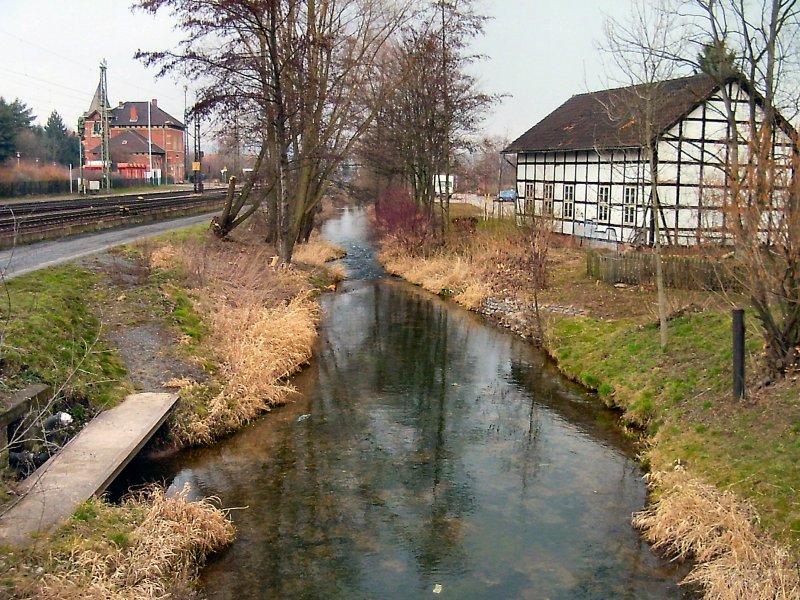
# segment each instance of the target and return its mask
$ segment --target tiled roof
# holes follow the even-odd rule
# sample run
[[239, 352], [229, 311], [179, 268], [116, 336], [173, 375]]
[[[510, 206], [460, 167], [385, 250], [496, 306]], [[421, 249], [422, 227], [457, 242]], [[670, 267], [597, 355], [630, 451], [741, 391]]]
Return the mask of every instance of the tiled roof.
[[[148, 154], [148, 143], [147, 139], [136, 131], [128, 130], [112, 137], [109, 142], [109, 150], [113, 156], [120, 152], [128, 154]], [[166, 153], [161, 147], [153, 143], [151, 153], [154, 155], [162, 155]], [[87, 154], [96, 155], [101, 155], [100, 144], [87, 151]]]
[[[146, 127], [148, 123], [147, 113], [148, 107], [148, 101], [140, 102], [125, 102], [111, 110], [111, 127]], [[184, 127], [183, 123], [160, 108], [155, 104], [150, 103], [150, 123], [151, 127], [161, 127], [165, 125], [169, 127], [183, 129]]]
[[[573, 150], [583, 150], [596, 148], [642, 147], [642, 135], [641, 118], [642, 96], [646, 86], [632, 86], [583, 94], [574, 96], [509, 145], [503, 152]], [[654, 113], [654, 134], [663, 133], [688, 114], [692, 109], [712, 95], [717, 86], [708, 75], [695, 75], [682, 78], [659, 82], [656, 87]]]

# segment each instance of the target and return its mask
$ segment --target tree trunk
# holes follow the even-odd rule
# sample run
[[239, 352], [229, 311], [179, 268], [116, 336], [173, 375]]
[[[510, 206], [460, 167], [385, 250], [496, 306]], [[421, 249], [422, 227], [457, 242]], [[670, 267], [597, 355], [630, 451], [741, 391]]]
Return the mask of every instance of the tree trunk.
[[660, 205], [658, 195], [658, 163], [656, 145], [658, 141], [652, 141], [649, 150], [649, 160], [651, 187], [651, 203], [654, 216], [654, 243], [653, 247], [656, 271], [656, 280], [660, 338], [660, 344], [662, 349], [666, 348], [668, 341], [666, 298], [664, 282], [661, 248]]

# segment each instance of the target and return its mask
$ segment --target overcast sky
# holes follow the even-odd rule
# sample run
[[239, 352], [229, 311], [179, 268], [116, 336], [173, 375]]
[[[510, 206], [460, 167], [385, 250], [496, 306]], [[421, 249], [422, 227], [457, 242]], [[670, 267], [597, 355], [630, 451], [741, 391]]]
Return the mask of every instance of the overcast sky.
[[[4, 60], [0, 64], [0, 95], [11, 101], [17, 97], [30, 107], [43, 125], [52, 110], [59, 111], [68, 127], [75, 129], [78, 117], [87, 109], [99, 81], [99, 63], [107, 60], [109, 97], [112, 106], [121, 101], [158, 99], [160, 107], [181, 121], [184, 110], [184, 82], [155, 80], [153, 71], [145, 69], [133, 56], [137, 49], [152, 50], [170, 48], [178, 38], [167, 15], [154, 18], [140, 12], [132, 13], [126, 0], [0, 0], [0, 49]], [[475, 42], [476, 51], [488, 57], [474, 68], [486, 93], [508, 94], [484, 123], [488, 133], [514, 139], [572, 95], [606, 87], [602, 57], [595, 46], [602, 39], [604, 13], [624, 20], [630, 0], [478, 0], [479, 10], [491, 17], [483, 37]]]

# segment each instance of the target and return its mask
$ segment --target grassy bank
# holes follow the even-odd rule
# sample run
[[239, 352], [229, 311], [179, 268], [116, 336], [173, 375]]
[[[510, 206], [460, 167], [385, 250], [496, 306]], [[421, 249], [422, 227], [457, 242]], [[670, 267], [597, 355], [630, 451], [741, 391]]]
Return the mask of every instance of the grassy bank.
[[[59, 391], [52, 409], [65, 409], [85, 420], [135, 389], [179, 389], [180, 400], [159, 443], [173, 448], [211, 443], [288, 399], [293, 389], [287, 379], [309, 360], [316, 335], [317, 311], [316, 295], [338, 277], [323, 266], [325, 261], [340, 254], [339, 249], [318, 241], [298, 250], [295, 267], [278, 271], [268, 268], [273, 253], [253, 234], [244, 233], [225, 243], [208, 236], [201, 227], [150, 239], [74, 265], [32, 273], [9, 282], [5, 333], [3, 339], [3, 385], [8, 393], [28, 383], [46, 382]], [[62, 529], [39, 539], [27, 550], [0, 549], [0, 598], [139, 598], [196, 597], [194, 578], [206, 555], [230, 543], [234, 532], [224, 512], [207, 502], [188, 502], [154, 490], [114, 506], [98, 499], [85, 503]]]
[[[753, 392], [745, 403], [731, 400], [730, 308], [745, 299], [709, 293], [670, 290], [669, 347], [660, 349], [655, 290], [637, 287], [616, 287], [586, 278], [585, 255], [579, 247], [552, 247], [549, 257], [549, 287], [538, 295], [544, 324], [543, 344], [567, 376], [596, 391], [604, 402], [621, 410], [633, 433], [642, 436], [642, 460], [651, 471], [655, 503], [635, 521], [648, 538], [671, 556], [698, 558], [698, 565], [687, 580], [702, 586], [708, 598], [787, 598], [800, 596], [800, 581], [796, 564], [800, 549], [800, 505], [796, 491], [800, 487], [800, 410], [798, 377]], [[534, 326], [527, 240], [522, 232], [506, 223], [480, 224], [474, 233], [457, 232], [443, 244], [415, 244], [403, 235], [387, 235], [382, 242], [382, 259], [387, 269], [435, 293], [446, 295], [472, 309], [483, 311], [487, 299], [498, 300], [530, 323], [519, 331], [527, 335]], [[755, 389], [758, 354], [762, 345], [756, 321], [747, 317], [750, 389]]]
[[73, 265], [67, 265], [21, 276], [7, 282], [0, 305], [0, 319], [2, 323], [0, 346], [2, 365], [1, 392], [7, 394], [30, 383], [45, 383], [60, 390], [67, 403], [91, 408], [111, 405], [120, 400], [125, 390], [118, 382], [125, 372], [122, 364], [101, 338], [101, 320], [91, 307], [103, 294], [98, 288], [99, 278], [94, 274], [80, 269]]

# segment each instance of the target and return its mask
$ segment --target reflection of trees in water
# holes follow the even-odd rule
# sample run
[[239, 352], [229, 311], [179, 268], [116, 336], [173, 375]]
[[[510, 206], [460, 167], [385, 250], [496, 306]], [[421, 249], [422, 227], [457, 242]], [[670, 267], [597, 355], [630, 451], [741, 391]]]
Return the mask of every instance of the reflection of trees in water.
[[[468, 343], [467, 332], [449, 327], [447, 311], [427, 298], [412, 295], [389, 286], [375, 286], [372, 319], [356, 325], [367, 328], [362, 347], [349, 347], [347, 353], [338, 353], [339, 360], [319, 360], [321, 400], [329, 399], [338, 419], [343, 419], [353, 432], [374, 431], [375, 435], [359, 444], [369, 463], [368, 468], [359, 470], [359, 492], [363, 502], [377, 511], [381, 524], [390, 528], [392, 541], [412, 555], [421, 573], [429, 573], [443, 562], [453, 567], [465, 559], [459, 546], [462, 536], [461, 521], [472, 505], [469, 479], [449, 438], [448, 419], [460, 419], [461, 408], [452, 397], [448, 378], [451, 370], [452, 348], [462, 348]], [[332, 332], [339, 340], [330, 340], [331, 346], [340, 348], [346, 344], [347, 332]], [[387, 400], [365, 408], [359, 404], [372, 402], [368, 394], [381, 394]], [[353, 382], [357, 382], [358, 391], [366, 395], [353, 402]]]
[[518, 348], [512, 355], [509, 374], [511, 381], [528, 393], [536, 403], [546, 408], [593, 438], [626, 454], [632, 455], [633, 443], [626, 438], [620, 427], [619, 414], [603, 405], [601, 401], [587, 398], [585, 392], [577, 389], [578, 385], [566, 382], [544, 355], [535, 354]]
[[[248, 510], [235, 513], [241, 539], [222, 559], [214, 577], [231, 578], [215, 588], [228, 597], [412, 597], [419, 592], [407, 586], [433, 584], [434, 574], [476, 571], [467, 547], [482, 524], [469, 516], [486, 509], [478, 504], [476, 489], [495, 494], [506, 504], [489, 508], [510, 518], [528, 518], [526, 495], [533, 497], [543, 451], [542, 428], [551, 406], [578, 405], [567, 398], [568, 392], [545, 376], [525, 348], [428, 298], [383, 282], [328, 299], [330, 315], [346, 305], [345, 314], [326, 323], [315, 362], [307, 374], [311, 418], [249, 430], [198, 477], [209, 494], [223, 489], [226, 505], [249, 504]], [[502, 573], [515, 576], [500, 556], [485, 571], [489, 580]], [[503, 495], [510, 491], [520, 495], [518, 504]], [[592, 589], [589, 572], [580, 585]], [[269, 439], [258, 439], [258, 432], [269, 432]], [[482, 456], [488, 446], [490, 458]]]

